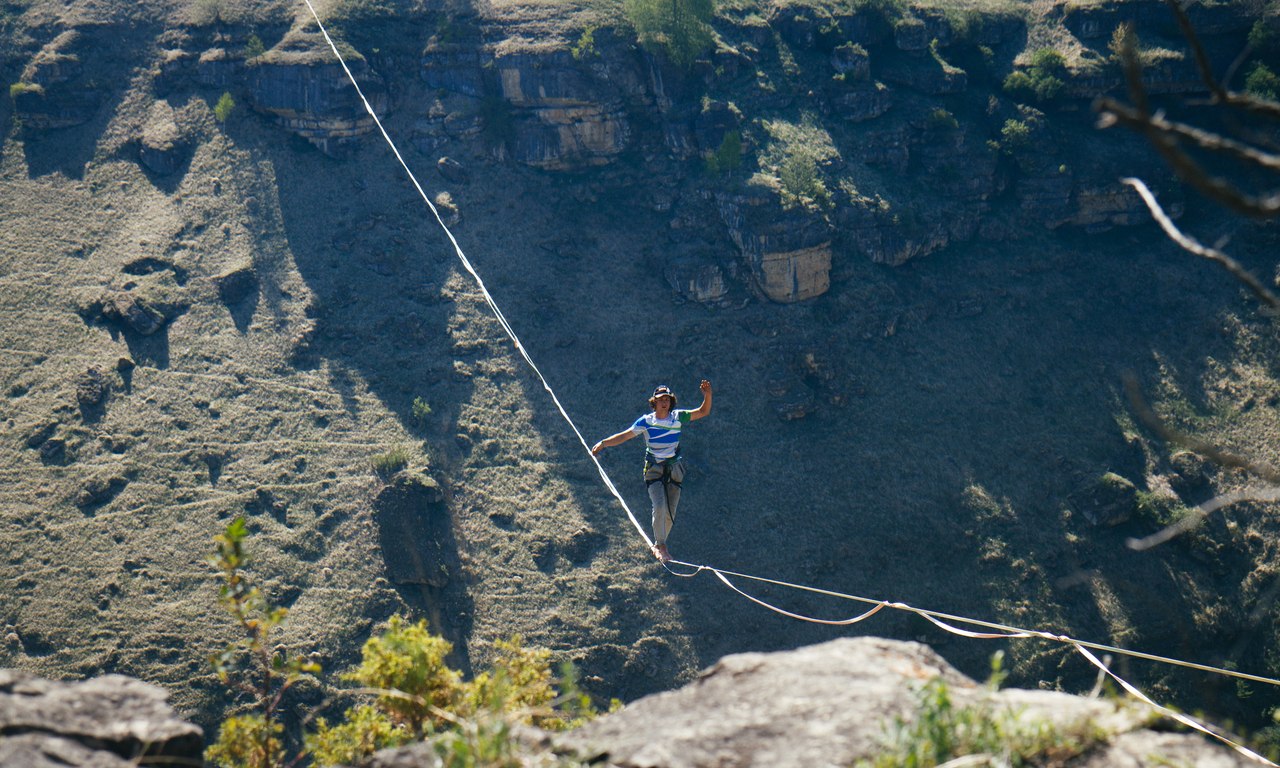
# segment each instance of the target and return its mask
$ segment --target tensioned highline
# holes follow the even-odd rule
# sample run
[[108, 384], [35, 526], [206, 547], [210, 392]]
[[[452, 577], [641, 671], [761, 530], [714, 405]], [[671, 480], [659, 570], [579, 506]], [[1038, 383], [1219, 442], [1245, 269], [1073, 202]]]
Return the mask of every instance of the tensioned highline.
[[[674, 575], [691, 578], [704, 571], [710, 572], [731, 589], [746, 598], [783, 615], [802, 621], [838, 625], [857, 623], [887, 608], [915, 613], [948, 632], [976, 639], [1035, 638], [1068, 644], [1132, 695], [1164, 715], [1230, 746], [1239, 753], [1262, 764], [1279, 768], [1277, 764], [1236, 742], [1214, 727], [1157, 703], [1112, 671], [1088, 649], [1093, 649], [1279, 686], [1280, 680], [1075, 639], [1068, 636], [1039, 630], [1028, 630], [991, 622], [917, 608], [901, 603], [862, 597], [726, 570], [707, 565], [671, 561], [675, 564], [692, 568], [692, 573], [680, 573], [667, 568]], [[648, 548], [652, 542], [583, 436], [504, 315], [484, 283], [394, 143], [326, 29], [310, 0], [302, 0], [388, 146], [451, 243], [460, 262], [475, 281], [495, 317], [551, 398], [557, 409], [595, 465], [602, 480], [623, 509]], [[748, 594], [733, 584], [727, 577], [732, 576], [869, 604], [875, 606], [859, 616], [839, 621], [825, 620], [785, 611]], [[948, 624], [942, 619], [1000, 631], [996, 633], [971, 632]]]

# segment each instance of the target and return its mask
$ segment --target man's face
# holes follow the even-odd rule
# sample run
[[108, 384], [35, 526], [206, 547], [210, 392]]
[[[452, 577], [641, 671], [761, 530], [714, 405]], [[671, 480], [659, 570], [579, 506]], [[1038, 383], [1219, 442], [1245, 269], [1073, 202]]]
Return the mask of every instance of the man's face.
[[658, 410], [670, 410], [673, 401], [670, 395], [660, 395], [655, 402], [655, 408]]

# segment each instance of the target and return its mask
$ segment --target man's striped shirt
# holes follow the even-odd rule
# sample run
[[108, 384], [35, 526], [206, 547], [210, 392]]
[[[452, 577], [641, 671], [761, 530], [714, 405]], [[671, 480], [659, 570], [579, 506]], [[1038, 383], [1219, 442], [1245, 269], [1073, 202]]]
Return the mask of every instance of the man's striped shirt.
[[682, 426], [691, 420], [690, 410], [675, 410], [665, 419], [660, 419], [652, 412], [637, 419], [631, 427], [632, 434], [644, 434], [649, 452], [658, 460], [665, 460], [675, 456], [678, 450]]

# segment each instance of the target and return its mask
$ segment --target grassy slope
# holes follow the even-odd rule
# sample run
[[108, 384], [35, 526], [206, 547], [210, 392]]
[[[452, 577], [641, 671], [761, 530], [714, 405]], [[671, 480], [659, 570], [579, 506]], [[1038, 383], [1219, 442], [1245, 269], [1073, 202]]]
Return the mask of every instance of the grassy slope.
[[[231, 631], [218, 615], [203, 559], [212, 536], [232, 513], [253, 511], [261, 577], [293, 610], [288, 639], [341, 667], [373, 624], [398, 609], [440, 612], [432, 594], [399, 593], [386, 582], [371, 500], [380, 488], [368, 460], [393, 445], [406, 444], [448, 484], [455, 536], [468, 576], [469, 615], [442, 616], [479, 660], [490, 642], [514, 631], [580, 660], [600, 691], [630, 696], [671, 685], [726, 652], [790, 647], [847, 632], [791, 622], [729, 597], [712, 579], [670, 580], [652, 563], [537, 384], [525, 371], [384, 148], [371, 141], [349, 161], [329, 161], [246, 113], [217, 126], [204, 93], [174, 105], [199, 142], [190, 164], [177, 178], [149, 179], [130, 149], [152, 97], [141, 73], [91, 124], [35, 139], [9, 132], [0, 163], [0, 260], [3, 300], [4, 542], [1, 663], [59, 676], [121, 671], [169, 684], [188, 713], [207, 706], [218, 689], [203, 660]], [[1018, 243], [961, 247], [894, 271], [843, 257], [830, 294], [800, 307], [757, 303], [721, 311], [675, 302], [661, 275], [667, 253], [685, 240], [653, 206], [652, 174], [631, 161], [599, 177], [566, 180], [516, 168], [487, 166], [470, 185], [449, 187], [465, 218], [458, 236], [589, 440], [619, 429], [637, 414], [652, 384], [670, 381], [690, 404], [699, 376], [717, 384], [716, 413], [687, 439], [692, 471], [672, 549], [687, 559], [980, 617], [1050, 625], [1079, 635], [1204, 659], [1274, 637], [1269, 625], [1247, 627], [1232, 599], [1262, 592], [1276, 532], [1260, 509], [1237, 508], [1213, 558], [1183, 544], [1140, 556], [1122, 548], [1141, 523], [1110, 531], [1088, 528], [1064, 500], [1107, 468], [1140, 480], [1150, 460], [1125, 434], [1117, 380], [1126, 369], [1185, 394], [1208, 434], [1265, 454], [1277, 412], [1267, 401], [1237, 415], [1247, 395], [1277, 388], [1269, 330], [1220, 273], [1177, 252], [1150, 229], [1085, 240], [1036, 233]], [[134, 346], [82, 321], [76, 308], [130, 278], [191, 302], [165, 335]], [[770, 381], [804, 376], [808, 354], [849, 400], [796, 423], [776, 419]], [[93, 422], [75, 410], [75, 378], [91, 365], [109, 371], [127, 353], [141, 364]], [[992, 646], [952, 640], [903, 615], [882, 615], [860, 631], [926, 639], [975, 672]], [[207, 278], [252, 260], [264, 287], [256, 305], [228, 310]], [[78, 459], [67, 467], [45, 466], [22, 442], [32, 428], [56, 416]], [[1011, 648], [1027, 680], [1083, 674], [1057, 649], [1026, 643]], [[647, 525], [634, 445], [607, 453], [605, 463]], [[72, 502], [93, 475], [133, 477], [110, 504], [84, 512]], [[120, 269], [142, 256], [169, 259], [191, 273], [185, 286], [162, 274], [129, 278]], [[843, 616], [854, 608], [769, 592], [794, 608]], [[1238, 252], [1265, 270], [1262, 242], [1245, 232]], [[427, 156], [410, 157], [431, 192], [444, 189]], [[409, 417], [414, 396], [431, 402], [434, 414], [422, 429]], [[299, 367], [293, 353], [310, 333], [316, 356]], [[413, 116], [402, 110], [389, 127], [406, 136]], [[480, 164], [453, 145], [441, 151]]]

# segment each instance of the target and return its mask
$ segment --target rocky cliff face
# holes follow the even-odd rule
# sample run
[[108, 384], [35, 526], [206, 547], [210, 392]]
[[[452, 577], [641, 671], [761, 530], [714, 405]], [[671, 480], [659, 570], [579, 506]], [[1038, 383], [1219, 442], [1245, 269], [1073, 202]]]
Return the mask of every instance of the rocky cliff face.
[[[1076, 227], [1095, 232], [1145, 221], [1135, 197], [1116, 186], [1110, 157], [1097, 157], [1076, 139], [1088, 99], [1120, 87], [1120, 72], [1105, 47], [1120, 24], [1133, 24], [1152, 50], [1164, 45], [1145, 73], [1154, 93], [1185, 93], [1204, 89], [1162, 3], [1140, 0], [1066, 8], [1057, 28], [1084, 52], [1062, 70], [1063, 94], [1041, 104], [1033, 151], [1018, 142], [1028, 120], [1000, 85], [1006, 73], [1025, 70], [1032, 51], [1026, 18], [1013, 14], [957, 19], [926, 5], [909, 5], [890, 15], [869, 5], [847, 12], [776, 3], [766, 19], [724, 17], [716, 23], [722, 44], [686, 72], [638, 49], [627, 30], [584, 21], [551, 29], [547, 14], [519, 17], [498, 12], [433, 16], [386, 45], [415, 46], [417, 51], [352, 51], [349, 62], [377, 111], [418, 114], [411, 142], [427, 155], [451, 139], [465, 138], [495, 157], [558, 173], [576, 173], [620, 162], [629, 151], [668, 154], [678, 162], [676, 184], [713, 191], [750, 288], [772, 301], [795, 302], [822, 295], [829, 287], [830, 262], [857, 257], [894, 265], [975, 237], [1015, 237], [1019, 227]], [[195, 87], [239, 91], [253, 108], [332, 155], [369, 134], [373, 124], [315, 29], [304, 24], [281, 34], [268, 48], [248, 26], [193, 29], [172, 35], [155, 69], [158, 93], [175, 93]], [[12, 98], [19, 118], [31, 130], [47, 131], [85, 121], [96, 108], [99, 93], [84, 72], [93, 29], [69, 29], [46, 43], [28, 63]], [[801, 112], [830, 136], [840, 161], [816, 171], [831, 193], [820, 211], [791, 212], [783, 194], [769, 200], [745, 185], [751, 172], [778, 173], [763, 162], [763, 124]], [[1241, 48], [1252, 18], [1241, 3], [1194, 9], [1211, 54], [1228, 57]], [[149, 141], [142, 159], [163, 174], [173, 163]], [[733, 158], [720, 154], [729, 135], [744, 148]], [[712, 162], [729, 174], [705, 176], [701, 165]]]

